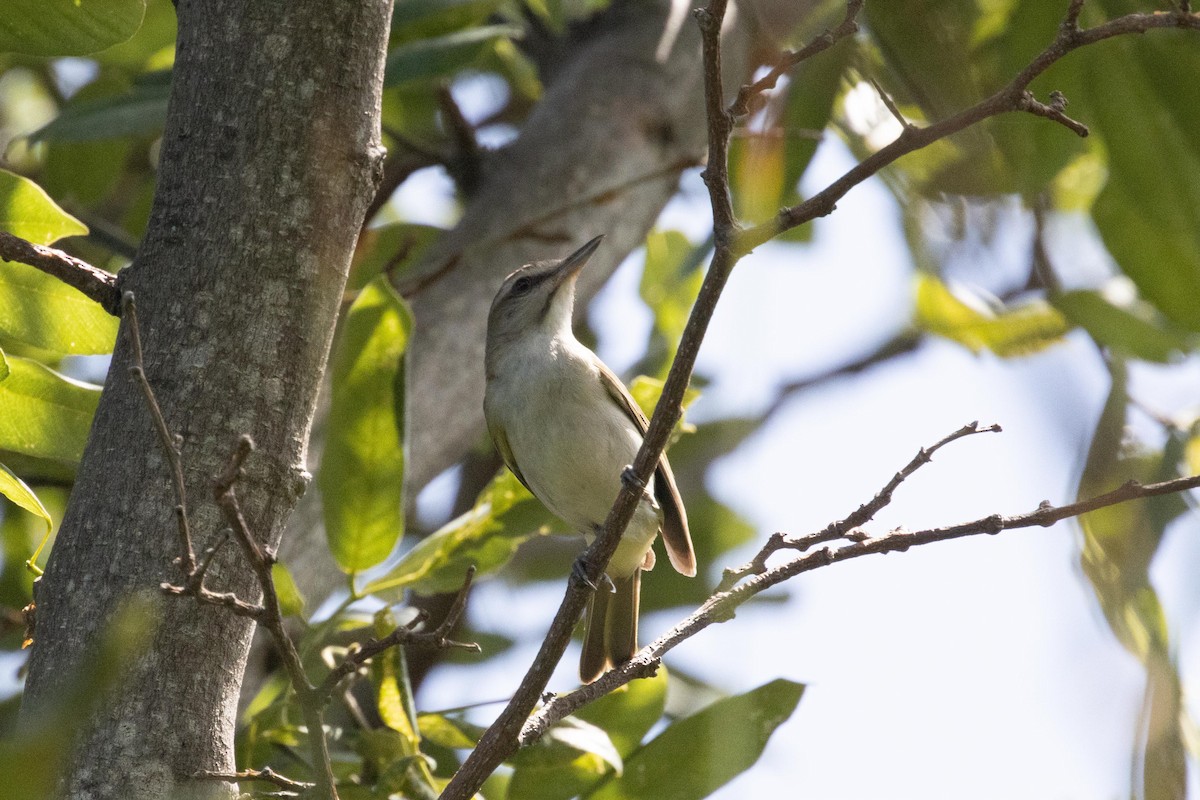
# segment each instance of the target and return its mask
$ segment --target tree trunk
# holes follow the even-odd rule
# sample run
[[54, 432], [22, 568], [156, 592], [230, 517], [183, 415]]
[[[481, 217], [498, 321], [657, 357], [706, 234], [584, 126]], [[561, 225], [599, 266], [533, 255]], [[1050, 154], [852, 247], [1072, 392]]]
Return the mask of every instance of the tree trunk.
[[[278, 0], [246, 4], [232, 0], [178, 0], [179, 44], [150, 227], [134, 265], [121, 275], [121, 287], [136, 294], [148, 374], [171, 430], [181, 438], [192, 527], [198, 549], [211, 545], [221, 527], [210, 487], [242, 433], [258, 442], [239, 492], [251, 527], [272, 548], [309, 477], [304, 468], [308, 434], [354, 241], [377, 179], [381, 155], [378, 134], [382, 70], [391, 11], [391, 0]], [[62, 791], [67, 797], [110, 798], [233, 797], [233, 786], [190, 779], [199, 770], [231, 770], [235, 711], [252, 625], [221, 610], [160, 594], [159, 583], [180, 580], [172, 560], [179, 552], [168, 467], [142, 396], [132, 376], [126, 319], [65, 519], [37, 595], [38, 620], [25, 697], [25, 716], [57, 698], [75, 670], [84, 668], [108, 620], [131, 596], [147, 597], [160, 622], [148, 649], [130, 661], [128, 674], [80, 736]], [[209, 575], [212, 587], [255, 601], [259, 593], [235, 546], [228, 546]]]

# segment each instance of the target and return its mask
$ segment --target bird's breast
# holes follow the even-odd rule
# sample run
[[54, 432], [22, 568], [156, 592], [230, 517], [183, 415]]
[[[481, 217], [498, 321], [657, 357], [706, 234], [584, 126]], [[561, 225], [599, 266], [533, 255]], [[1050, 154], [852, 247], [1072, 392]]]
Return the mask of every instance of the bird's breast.
[[[620, 488], [621, 469], [633, 462], [643, 435], [603, 387], [598, 369], [589, 359], [559, 352], [556, 357], [527, 364], [488, 381], [485, 410], [491, 423], [503, 428], [515, 463], [534, 494], [555, 514], [581, 533], [590, 534], [596, 525], [602, 524]], [[621, 549], [630, 551], [629, 560], [639, 560], [652, 540], [658, 529], [657, 509], [647, 500], [628, 530]], [[617, 572], [629, 572], [614, 563]]]

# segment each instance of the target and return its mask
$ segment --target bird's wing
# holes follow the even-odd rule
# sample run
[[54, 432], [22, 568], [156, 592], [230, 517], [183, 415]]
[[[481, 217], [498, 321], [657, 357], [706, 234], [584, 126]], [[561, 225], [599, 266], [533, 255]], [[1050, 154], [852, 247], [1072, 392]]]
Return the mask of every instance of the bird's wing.
[[488, 428], [492, 439], [504, 463], [521, 483], [532, 493], [533, 491], [519, 469], [504, 430], [500, 425], [494, 425], [488, 420]]
[[[662, 536], [671, 563], [679, 573], [689, 577], [696, 575], [696, 562], [685, 510], [669, 463], [665, 453], [660, 457], [655, 477], [655, 496], [663, 512]], [[609, 394], [644, 436], [648, 427], [648, 420], [621, 381], [602, 363], [598, 362], [601, 380]]]

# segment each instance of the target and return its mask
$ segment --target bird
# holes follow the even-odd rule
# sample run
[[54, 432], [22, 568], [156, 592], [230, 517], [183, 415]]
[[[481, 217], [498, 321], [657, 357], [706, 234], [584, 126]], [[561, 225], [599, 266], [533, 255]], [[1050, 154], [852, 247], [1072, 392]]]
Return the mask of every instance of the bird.
[[[648, 427], [647, 419], [624, 385], [594, 352], [577, 340], [572, 329], [576, 279], [604, 237], [599, 235], [562, 260], [539, 261], [520, 267], [505, 278], [490, 307], [486, 337], [484, 413], [489, 433], [505, 465], [546, 508], [591, 543], [601, 529], [621, 487], [621, 474], [634, 460]], [[636, 652], [641, 574], [655, 565], [654, 538], [661, 532], [667, 556], [677, 572], [690, 577], [696, 575], [696, 560], [685, 510], [669, 462], [664, 452], [586, 610], [579, 678], [589, 684], [610, 668], [629, 661]]]

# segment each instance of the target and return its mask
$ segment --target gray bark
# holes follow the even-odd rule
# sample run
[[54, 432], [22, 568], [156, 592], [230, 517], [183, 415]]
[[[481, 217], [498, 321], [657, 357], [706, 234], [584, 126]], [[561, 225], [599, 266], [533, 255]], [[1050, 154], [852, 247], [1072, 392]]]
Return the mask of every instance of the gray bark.
[[[353, 245], [379, 169], [378, 114], [391, 0], [280, 0], [247, 4], [230, 0], [180, 0], [177, 59], [151, 223], [135, 264], [121, 276], [122, 287], [136, 293], [148, 373], [171, 429], [180, 435], [197, 548], [211, 544], [220, 526], [211, 495], [211, 479], [225, 463], [239, 434], [249, 433], [258, 443], [239, 493], [251, 526], [271, 546], [278, 544], [284, 522], [308, 482], [304, 451]], [[171, 560], [179, 553], [168, 469], [140, 391], [129, 374], [130, 352], [126, 319], [63, 526], [37, 594], [38, 620], [22, 714], [29, 720], [62, 695], [74, 672], [87, 669], [97, 642], [116, 610], [131, 597], [145, 597], [159, 621], [149, 648], [129, 659], [128, 672], [93, 720], [82, 728], [62, 794], [79, 798], [233, 797], [231, 786], [190, 779], [197, 770], [231, 770], [234, 717], [252, 626], [245, 620], [185, 598], [166, 598], [156, 587], [180, 577]], [[232, 545], [213, 569], [211, 586], [255, 601], [260, 593]]]

